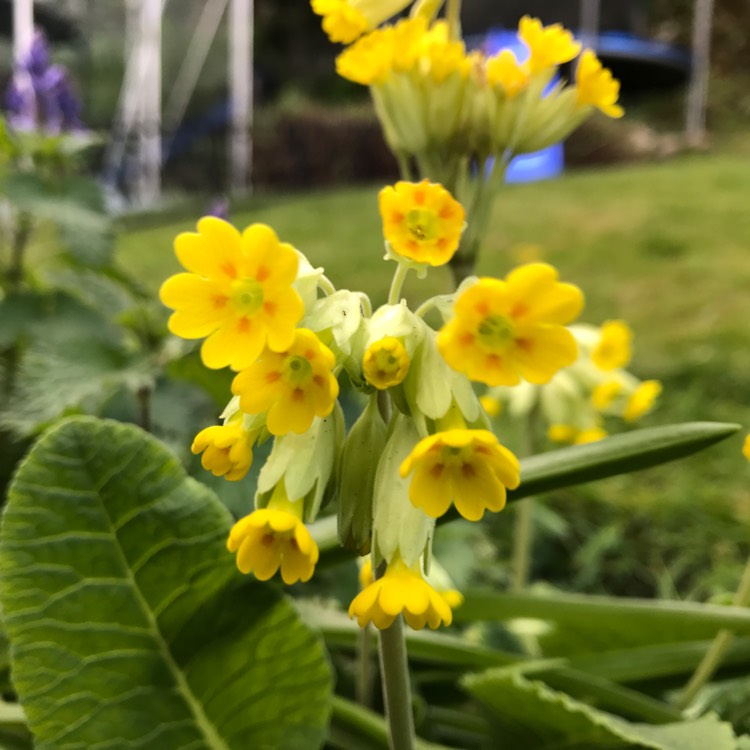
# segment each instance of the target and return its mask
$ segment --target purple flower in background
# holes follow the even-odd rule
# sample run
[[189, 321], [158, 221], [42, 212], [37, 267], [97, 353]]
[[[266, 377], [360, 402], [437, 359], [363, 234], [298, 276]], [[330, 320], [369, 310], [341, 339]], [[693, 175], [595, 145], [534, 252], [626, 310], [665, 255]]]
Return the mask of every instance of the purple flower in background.
[[229, 216], [230, 205], [229, 200], [225, 197], [219, 197], [214, 200], [209, 208], [208, 215], [216, 217], [224, 220], [228, 220]]
[[27, 131], [41, 129], [50, 134], [83, 129], [80, 117], [80, 103], [76, 95], [66, 70], [60, 66], [52, 64], [46, 39], [42, 31], [36, 30], [28, 53], [19, 63], [5, 93], [4, 106], [9, 123], [14, 129]]

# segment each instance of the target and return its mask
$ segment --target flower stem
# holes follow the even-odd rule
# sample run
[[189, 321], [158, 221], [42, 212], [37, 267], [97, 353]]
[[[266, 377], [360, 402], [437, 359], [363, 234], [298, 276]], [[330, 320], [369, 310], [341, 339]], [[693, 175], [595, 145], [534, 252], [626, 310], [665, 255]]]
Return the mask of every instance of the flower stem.
[[[692, 701], [704, 685], [708, 682], [719, 667], [734, 638], [732, 631], [724, 629], [718, 632], [706, 653], [677, 700], [677, 706], [681, 709], [686, 708]], [[740, 607], [750, 606], [750, 558], [748, 558], [744, 569], [739, 587], [734, 596], [733, 605]]]
[[415, 733], [412, 712], [412, 700], [403, 622], [400, 615], [389, 628], [380, 631], [379, 650], [386, 718], [389, 729], [389, 747], [393, 750], [413, 750], [415, 746]]
[[410, 269], [404, 263], [399, 263], [394, 275], [388, 297], [388, 304], [393, 305], [398, 304], [400, 297], [404, 281]]
[[514, 528], [514, 540], [512, 566], [511, 590], [516, 592], [523, 591], [528, 585], [531, 562], [531, 552], [533, 544], [534, 497], [529, 497], [519, 502], [517, 507]]
[[356, 692], [357, 702], [366, 708], [370, 708], [372, 701], [372, 671], [371, 667], [372, 647], [372, 629], [369, 624], [359, 631], [357, 643], [357, 667]]
[[[516, 592], [524, 590], [528, 585], [530, 574], [533, 543], [535, 501], [533, 497], [529, 497], [519, 503], [516, 512], [514, 531], [511, 590]], [[523, 450], [524, 455], [529, 456], [534, 455], [537, 443], [536, 434], [538, 408], [534, 407], [529, 413], [526, 420]]]
[[448, 22], [449, 36], [450, 40], [460, 40], [461, 36], [461, 25], [460, 21], [461, 5], [461, 0], [448, 0], [446, 12], [446, 17]]

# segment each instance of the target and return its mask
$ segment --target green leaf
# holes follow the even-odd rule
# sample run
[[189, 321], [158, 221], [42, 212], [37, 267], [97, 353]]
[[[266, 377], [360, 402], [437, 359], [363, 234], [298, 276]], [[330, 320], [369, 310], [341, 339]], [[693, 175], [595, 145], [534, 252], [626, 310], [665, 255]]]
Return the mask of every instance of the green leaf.
[[483, 702], [490, 710], [497, 739], [505, 747], [528, 747], [534, 750], [556, 750], [564, 748], [583, 750], [626, 748], [644, 748], [654, 750], [736, 750], [736, 741], [730, 725], [722, 723], [714, 716], [706, 716], [696, 720], [656, 726], [629, 722], [593, 708], [562, 693], [551, 690], [543, 684], [503, 670], [490, 670], [481, 674], [468, 676], [463, 681], [464, 687]]
[[[727, 628], [740, 635], [750, 634], [750, 609], [688, 602], [554, 593], [504, 593], [477, 590], [466, 592], [465, 602], [455, 613], [456, 622], [469, 622], [479, 620], [509, 621], [518, 618], [531, 618], [550, 623], [549, 631], [540, 635], [539, 640], [547, 655], [581, 653], [611, 650], [613, 644], [622, 647], [712, 638], [718, 629]], [[557, 637], [564, 645], [564, 650], [554, 648]], [[574, 643], [571, 634], [578, 636]]]
[[[389, 746], [387, 726], [381, 716], [357, 704], [337, 696], [333, 700], [333, 712], [330, 732], [328, 740], [333, 747], [343, 750], [388, 750]], [[449, 750], [442, 746], [416, 738], [415, 750]]]
[[647, 428], [609, 437], [593, 443], [568, 447], [529, 457], [521, 461], [521, 486], [516, 490], [508, 493], [508, 499], [513, 500], [536, 495], [553, 490], [648, 468], [682, 458], [704, 449], [731, 436], [742, 428], [736, 424], [704, 422], [687, 423]]
[[17, 171], [8, 176], [3, 187], [17, 209], [30, 215], [36, 220], [48, 220], [58, 228], [61, 242], [75, 260], [85, 265], [101, 267], [109, 263], [113, 255], [115, 237], [111, 220], [106, 212], [101, 191], [95, 180], [79, 176], [71, 176], [57, 181], [48, 181], [36, 174]]
[[[648, 696], [613, 683], [599, 676], [567, 667], [563, 659], [531, 659], [484, 645], [451, 634], [407, 630], [406, 635], [407, 650], [411, 660], [456, 667], [462, 671], [490, 665], [503, 666], [526, 673], [531, 671], [550, 685], [575, 695], [595, 700], [597, 705], [620, 714], [657, 723], [673, 721], [679, 717], [679, 711]], [[345, 647], [354, 649], [358, 641], [358, 627], [342, 613], [317, 606], [308, 606], [301, 602], [299, 606], [304, 619], [321, 631], [329, 647]]]
[[[521, 460], [521, 486], [507, 495], [509, 502], [553, 490], [648, 468], [684, 457], [708, 447], [735, 434], [742, 426], [728, 423], [695, 422], [636, 430], [628, 433], [609, 437], [593, 443], [563, 448]], [[325, 560], [326, 564], [343, 558], [330, 525], [324, 522], [318, 527], [314, 524], [311, 530], [323, 557], [331, 554], [332, 560]], [[437, 520], [439, 525], [460, 518], [454, 508]]]
[[62, 415], [67, 410], [80, 408], [85, 400], [91, 400], [90, 408], [94, 410], [118, 388], [124, 385], [136, 390], [141, 384], [151, 382], [151, 364], [123, 334], [122, 330], [112, 324], [96, 310], [65, 294], [56, 294], [43, 298], [43, 311], [29, 332], [30, 340], [15, 378], [16, 386], [10, 404], [11, 410], [3, 415], [1, 423], [20, 434], [29, 434]]
[[113, 747], [157, 750], [277, 748], [286, 750], [321, 746], [330, 709], [331, 672], [320, 641], [300, 620], [292, 606], [274, 587], [250, 582], [238, 573], [224, 544], [232, 518], [208, 489], [187, 477], [179, 462], [156, 441], [135, 427], [91, 418], [73, 418], [44, 435], [21, 465], [11, 488], [0, 534], [0, 592], [11, 649], [14, 684], [40, 750], [65, 750]]

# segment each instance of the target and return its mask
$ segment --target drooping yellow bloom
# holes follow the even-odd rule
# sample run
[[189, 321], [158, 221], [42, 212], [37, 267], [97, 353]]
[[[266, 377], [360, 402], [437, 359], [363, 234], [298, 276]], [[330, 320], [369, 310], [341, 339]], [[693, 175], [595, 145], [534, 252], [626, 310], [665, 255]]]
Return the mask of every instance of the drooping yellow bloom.
[[393, 186], [387, 186], [380, 191], [379, 204], [383, 225], [384, 235], [394, 253], [416, 262], [437, 266], [447, 263], [458, 248], [465, 219], [464, 209], [443, 186], [424, 180], [419, 183], [399, 181]]
[[232, 382], [232, 392], [240, 397], [240, 408], [247, 414], [259, 414], [267, 411], [266, 423], [269, 431], [275, 435], [284, 435], [290, 432], [299, 434], [307, 431], [315, 417], [327, 417], [331, 412], [339, 392], [338, 382], [333, 374], [333, 369], [336, 363], [334, 354], [318, 338], [313, 332], [306, 329], [296, 329], [291, 345], [285, 350], [278, 352], [266, 349], [257, 361], [240, 372]]
[[344, 50], [336, 59], [336, 71], [342, 77], [362, 85], [369, 86], [375, 83], [383, 83], [392, 70], [394, 46], [393, 39], [394, 32], [392, 26], [384, 29], [376, 30], [362, 37], [354, 44]]
[[744, 457], [750, 462], [750, 433], [745, 438], [742, 451]]
[[[442, 588], [438, 585], [429, 584], [435, 589], [436, 593], [440, 595], [451, 610], [455, 610], [462, 605], [465, 599], [462, 593], [454, 588]], [[375, 579], [373, 575], [371, 558], [369, 556], [360, 564], [358, 577], [360, 586], [363, 590], [372, 585]]]
[[410, 4], [413, 0], [311, 0], [311, 5], [314, 13], [323, 17], [322, 26], [331, 41], [347, 44], [353, 42], [366, 32], [371, 30], [398, 13]]
[[571, 33], [558, 24], [543, 27], [539, 19], [526, 16], [520, 20], [518, 36], [528, 46], [530, 53], [528, 63], [530, 74], [538, 73], [558, 65], [571, 61], [578, 55], [581, 45], [575, 41]]
[[242, 415], [238, 416], [223, 425], [217, 425], [209, 427], [199, 432], [194, 439], [191, 449], [194, 454], [202, 453], [201, 460], [203, 468], [211, 472], [216, 476], [224, 476], [226, 480], [235, 481], [243, 479], [252, 464], [252, 448], [259, 432], [246, 430], [243, 425]]
[[622, 384], [617, 380], [605, 381], [595, 386], [591, 394], [591, 402], [595, 409], [599, 411], [605, 411], [622, 391]]
[[450, 625], [453, 618], [451, 609], [443, 597], [425, 581], [419, 569], [419, 562], [410, 568], [397, 557], [387, 567], [383, 576], [370, 584], [354, 598], [349, 607], [349, 617], [357, 619], [359, 626], [364, 627], [371, 622], [380, 630], [390, 627], [398, 616], [402, 613], [408, 625], [415, 630], [423, 629], [427, 625], [434, 630], [442, 624]]
[[576, 99], [578, 107], [591, 106], [596, 107], [609, 117], [616, 118], [622, 117], [624, 113], [623, 108], [617, 104], [620, 86], [619, 81], [613, 78], [611, 71], [603, 67], [593, 50], [583, 50], [576, 69]]
[[578, 315], [583, 305], [583, 295], [578, 288], [570, 284], [558, 282], [557, 270], [547, 264], [537, 263], [519, 267], [511, 272], [504, 281], [491, 278], [482, 278], [462, 293], [454, 304], [454, 316], [440, 331], [437, 340], [438, 350], [453, 369], [466, 374], [470, 379], [493, 386], [518, 384], [522, 378], [536, 384], [546, 383], [559, 369], [573, 363], [577, 355], [576, 339], [564, 326]]
[[623, 419], [628, 422], [635, 422], [652, 409], [655, 402], [662, 390], [662, 384], [657, 380], [648, 380], [642, 382], [632, 394], [629, 398], [623, 413]]
[[431, 517], [437, 518], [445, 514], [453, 503], [462, 517], [472, 521], [480, 520], [486, 510], [501, 511], [506, 501], [506, 488], [514, 489], [520, 484], [520, 466], [514, 454], [502, 445], [494, 434], [486, 430], [451, 429], [425, 438], [418, 443], [400, 467], [400, 474], [404, 478], [414, 471], [409, 490], [409, 497], [412, 503]]
[[599, 340], [591, 353], [592, 360], [600, 369], [609, 371], [627, 366], [632, 356], [632, 345], [633, 333], [629, 326], [622, 320], [605, 321], [601, 327]]
[[608, 436], [607, 433], [601, 426], [594, 426], [583, 429], [570, 425], [555, 424], [548, 427], [548, 438], [554, 442], [566, 443], [579, 445], [598, 441]]
[[410, 358], [402, 342], [395, 337], [387, 336], [371, 344], [366, 351], [363, 360], [363, 370], [365, 377], [369, 383], [379, 390], [383, 390], [401, 383], [407, 375], [410, 365]]
[[305, 313], [302, 300], [293, 286], [298, 270], [298, 256], [293, 247], [281, 242], [270, 227], [260, 224], [251, 225], [241, 234], [230, 224], [215, 217], [206, 217], [197, 222], [198, 233], [182, 233], [175, 239], [175, 250], [179, 260], [188, 272], [175, 275], [166, 280], [159, 291], [162, 303], [176, 311], [169, 318], [169, 328], [172, 333], [187, 339], [206, 338], [200, 351], [204, 364], [213, 370], [228, 366], [240, 370], [256, 360], [265, 346], [274, 351], [283, 351], [293, 340], [295, 326]]
[[494, 418], [500, 414], [502, 410], [502, 404], [500, 400], [490, 395], [484, 395], [480, 397], [480, 402], [485, 411], [490, 418]]
[[528, 65], [519, 63], [514, 53], [510, 50], [504, 49], [497, 54], [487, 59], [485, 69], [488, 83], [493, 86], [500, 86], [509, 99], [513, 99], [528, 86], [530, 75]]
[[298, 581], [306, 582], [312, 577], [319, 555], [318, 547], [307, 529], [302, 522], [303, 500], [289, 501], [282, 480], [266, 508], [258, 510], [240, 520], [232, 527], [227, 543], [227, 549], [231, 552], [237, 552], [237, 565], [242, 574], [251, 572], [260, 580], [268, 580], [280, 569], [283, 582], [290, 585]]

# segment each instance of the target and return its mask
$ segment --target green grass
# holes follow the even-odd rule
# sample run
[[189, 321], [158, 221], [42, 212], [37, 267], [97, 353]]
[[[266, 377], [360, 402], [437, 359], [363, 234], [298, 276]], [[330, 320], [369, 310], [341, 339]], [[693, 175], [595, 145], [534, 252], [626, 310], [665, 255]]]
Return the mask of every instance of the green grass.
[[[491, 229], [478, 266], [479, 273], [502, 274], [518, 262], [541, 257], [558, 267], [564, 279], [578, 284], [587, 296], [585, 320], [596, 323], [611, 318], [625, 318], [636, 331], [636, 353], [631, 369], [642, 378], [660, 378], [666, 387], [658, 410], [646, 420], [651, 424], [703, 419], [750, 423], [750, 171], [747, 167], [747, 142], [739, 142], [731, 150], [685, 156], [669, 162], [570, 174], [556, 181], [508, 187], [495, 204]], [[687, 461], [559, 496], [549, 502], [567, 522], [567, 531], [539, 538], [551, 545], [538, 560], [540, 572], [552, 578], [554, 571], [586, 588], [704, 596], [732, 588], [747, 549], [750, 508], [750, 468], [740, 454], [741, 442], [738, 438]], [[376, 185], [336, 191], [257, 197], [231, 217], [238, 226], [263, 221], [308, 255], [313, 264], [324, 266], [335, 285], [365, 289], [376, 303], [384, 300], [393, 268], [382, 260]], [[179, 269], [170, 248], [175, 233], [192, 228], [197, 215], [139, 229], [133, 219], [120, 244], [119, 261], [142, 275], [155, 290], [163, 279]], [[424, 282], [410, 278], [406, 292], [416, 300], [449, 289], [448, 272], [439, 268]], [[591, 566], [602, 568], [602, 574], [589, 583]]]

